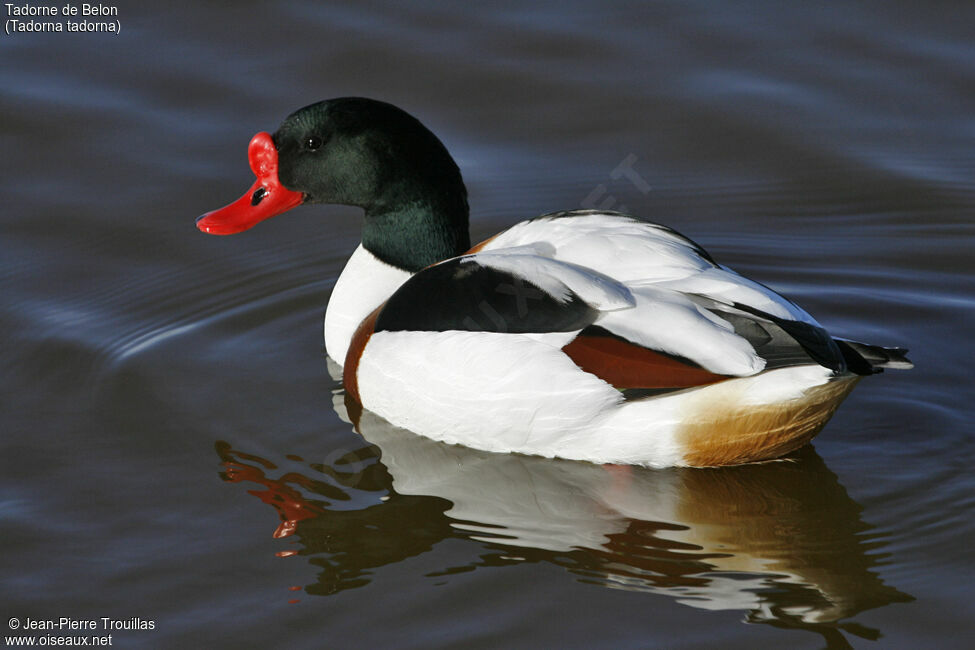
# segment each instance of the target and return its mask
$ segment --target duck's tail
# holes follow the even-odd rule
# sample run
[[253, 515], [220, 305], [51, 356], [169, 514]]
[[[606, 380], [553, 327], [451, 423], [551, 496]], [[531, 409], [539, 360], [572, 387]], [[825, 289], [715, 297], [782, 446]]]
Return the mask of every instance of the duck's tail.
[[847, 366], [848, 370], [859, 375], [867, 375], [882, 372], [886, 368], [905, 370], [913, 368], [914, 364], [906, 357], [908, 350], [904, 348], [892, 348], [877, 346], [838, 338], [834, 340], [842, 353]]

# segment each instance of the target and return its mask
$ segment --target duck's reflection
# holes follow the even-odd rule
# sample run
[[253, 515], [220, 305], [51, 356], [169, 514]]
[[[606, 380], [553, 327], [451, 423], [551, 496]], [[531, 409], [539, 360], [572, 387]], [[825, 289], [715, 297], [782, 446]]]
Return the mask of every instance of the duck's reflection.
[[[281, 473], [272, 462], [217, 443], [226, 480], [261, 484], [265, 489], [250, 492], [277, 509], [282, 522], [274, 534], [280, 538], [293, 535], [300, 553], [320, 569], [317, 583], [304, 588], [310, 594], [325, 594], [363, 585], [372, 580], [370, 570], [426, 552], [443, 539], [459, 537], [479, 542], [479, 555], [464, 566], [444, 567], [442, 574], [528, 562], [548, 562], [563, 566], [583, 580], [615, 588], [665, 594], [695, 608], [744, 611], [749, 621], [817, 631], [831, 644], [846, 645], [839, 629], [872, 639], [880, 633], [845, 620], [864, 610], [913, 598], [883, 583], [873, 569], [882, 558], [881, 544], [860, 519], [861, 507], [851, 499], [819, 456], [809, 446], [787, 461], [730, 468], [651, 470], [488, 453], [435, 442], [394, 427], [366, 411], [358, 416], [357, 428], [367, 441], [356, 449], [334, 453], [328, 462], [310, 464], [290, 456], [303, 470]], [[340, 393], [335, 406], [342, 413]]]

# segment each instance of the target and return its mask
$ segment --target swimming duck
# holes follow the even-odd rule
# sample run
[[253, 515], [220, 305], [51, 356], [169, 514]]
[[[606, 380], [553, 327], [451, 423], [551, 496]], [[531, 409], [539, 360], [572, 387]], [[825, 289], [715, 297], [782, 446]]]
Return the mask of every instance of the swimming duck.
[[343, 382], [349, 398], [392, 423], [436, 440], [492, 451], [651, 467], [724, 465], [775, 459], [805, 444], [820, 430], [861, 376], [892, 368], [911, 368], [903, 350], [836, 339], [794, 302], [720, 264], [698, 244], [670, 228], [622, 213], [594, 210], [556, 212], [525, 221], [472, 247], [469, 237], [467, 194], [459, 169], [440, 140], [414, 117], [390, 104], [363, 98], [339, 98], [312, 104], [289, 115], [274, 134], [257, 133], [247, 151], [256, 182], [238, 201], [197, 218], [198, 229], [211, 234], [233, 234], [304, 203], [359, 205], [364, 211], [362, 238], [333, 288], [325, 318], [326, 351], [343, 366]]

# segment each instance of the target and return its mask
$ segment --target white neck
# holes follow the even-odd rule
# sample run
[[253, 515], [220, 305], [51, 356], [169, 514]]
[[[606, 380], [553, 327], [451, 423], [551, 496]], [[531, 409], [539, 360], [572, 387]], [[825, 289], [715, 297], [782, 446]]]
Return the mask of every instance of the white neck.
[[360, 244], [347, 262], [334, 287], [326, 311], [324, 329], [327, 354], [337, 363], [344, 364], [347, 350], [354, 334], [360, 323], [410, 277], [410, 273], [381, 261]]

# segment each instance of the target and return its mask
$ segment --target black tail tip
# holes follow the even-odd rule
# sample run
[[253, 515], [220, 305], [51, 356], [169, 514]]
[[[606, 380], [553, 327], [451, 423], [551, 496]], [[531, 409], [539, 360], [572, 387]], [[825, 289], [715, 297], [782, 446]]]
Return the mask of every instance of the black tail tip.
[[914, 364], [907, 357], [908, 349], [896, 347], [882, 347], [841, 339], [835, 340], [843, 355], [848, 369], [852, 372], [862, 375], [875, 374], [887, 369], [907, 370], [913, 368]]

